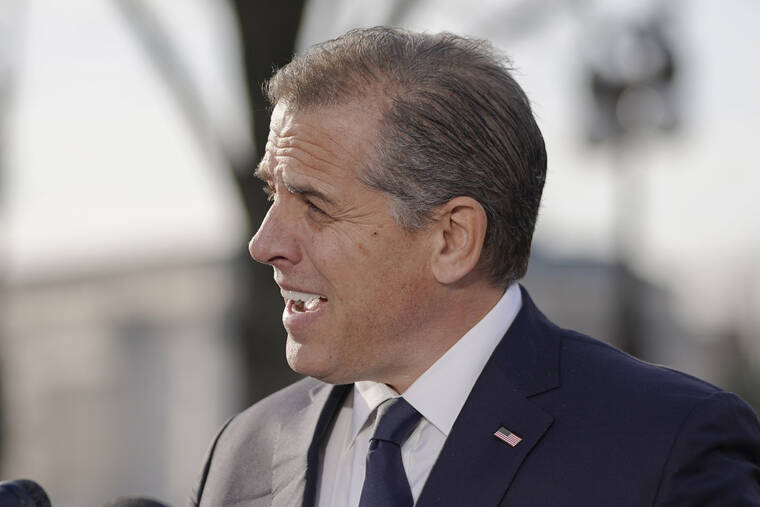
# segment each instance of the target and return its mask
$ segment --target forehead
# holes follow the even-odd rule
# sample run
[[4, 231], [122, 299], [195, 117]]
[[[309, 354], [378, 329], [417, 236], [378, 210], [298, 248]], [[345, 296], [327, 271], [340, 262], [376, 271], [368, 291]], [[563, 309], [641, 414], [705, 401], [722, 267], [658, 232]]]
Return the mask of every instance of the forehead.
[[291, 110], [284, 104], [278, 103], [273, 111], [270, 123], [270, 130], [264, 157], [259, 165], [256, 175], [267, 180], [282, 176], [282, 171], [298, 173], [315, 173], [324, 177], [344, 176], [348, 174], [355, 175], [367, 162], [377, 136], [379, 114], [373, 108], [355, 104], [310, 108], [303, 110]]

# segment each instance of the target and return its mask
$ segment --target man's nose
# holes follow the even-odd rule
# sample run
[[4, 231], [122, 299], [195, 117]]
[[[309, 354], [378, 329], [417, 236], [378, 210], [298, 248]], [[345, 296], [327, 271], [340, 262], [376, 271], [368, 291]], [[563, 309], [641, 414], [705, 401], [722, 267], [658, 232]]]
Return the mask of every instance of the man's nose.
[[249, 252], [252, 258], [261, 263], [269, 264], [277, 268], [283, 268], [290, 264], [297, 264], [300, 260], [300, 251], [297, 240], [294, 221], [288, 221], [275, 203], [269, 210], [258, 230], [249, 242]]

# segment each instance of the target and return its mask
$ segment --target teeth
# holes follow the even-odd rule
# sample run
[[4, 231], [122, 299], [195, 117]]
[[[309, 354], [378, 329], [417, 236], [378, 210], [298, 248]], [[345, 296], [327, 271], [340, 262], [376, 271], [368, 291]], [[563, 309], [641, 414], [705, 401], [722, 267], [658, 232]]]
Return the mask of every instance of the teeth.
[[320, 302], [320, 298], [316, 297], [318, 298], [313, 298], [306, 302], [305, 307], [306, 311], [310, 311], [314, 310], [319, 303]]
[[321, 295], [301, 292], [289, 290], [281, 289], [281, 294], [284, 299], [293, 301], [295, 310], [300, 312], [303, 311], [311, 311], [315, 309], [321, 300], [327, 300], [327, 298]]

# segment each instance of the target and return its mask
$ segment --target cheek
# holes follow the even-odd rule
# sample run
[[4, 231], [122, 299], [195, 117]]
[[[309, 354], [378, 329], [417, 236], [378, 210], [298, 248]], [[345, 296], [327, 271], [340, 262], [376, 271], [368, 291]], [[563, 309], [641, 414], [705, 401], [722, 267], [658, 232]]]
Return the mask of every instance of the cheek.
[[372, 253], [370, 247], [352, 241], [344, 235], [336, 234], [320, 234], [311, 234], [307, 239], [305, 249], [315, 271], [326, 285], [325, 289], [329, 291], [337, 300], [355, 300], [357, 291], [361, 295], [362, 285], [366, 282], [376, 284], [372, 276], [366, 276], [373, 263], [371, 259]]
[[340, 263], [345, 256], [344, 248], [339, 236], [335, 234], [324, 231], [314, 231], [307, 228], [303, 235], [304, 240], [303, 247], [309, 257], [317, 270], [324, 274], [330, 271], [332, 267]]
[[325, 228], [320, 231], [307, 234], [305, 246], [315, 269], [326, 283], [336, 298], [357, 307], [370, 308], [381, 303], [385, 307], [397, 307], [400, 299], [407, 300], [420, 290], [421, 276], [424, 272], [424, 261], [418, 243], [401, 234], [391, 234], [378, 228], [357, 234], [349, 234], [342, 231]]

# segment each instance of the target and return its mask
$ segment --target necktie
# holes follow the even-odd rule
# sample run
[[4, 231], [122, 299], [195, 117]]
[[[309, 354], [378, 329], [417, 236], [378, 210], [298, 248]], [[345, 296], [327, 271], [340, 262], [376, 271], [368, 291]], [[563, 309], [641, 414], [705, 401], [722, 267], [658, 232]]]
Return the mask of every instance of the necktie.
[[358, 507], [411, 507], [414, 502], [401, 457], [401, 447], [421, 418], [421, 414], [402, 398], [386, 401], [378, 410], [379, 422], [370, 443], [366, 464], [365, 478]]

